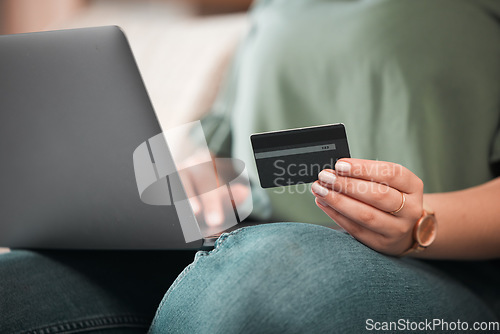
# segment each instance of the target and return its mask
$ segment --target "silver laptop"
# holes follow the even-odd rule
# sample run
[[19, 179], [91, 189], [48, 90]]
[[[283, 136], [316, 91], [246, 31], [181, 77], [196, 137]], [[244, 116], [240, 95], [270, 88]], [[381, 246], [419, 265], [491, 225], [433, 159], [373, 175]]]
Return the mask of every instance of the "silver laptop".
[[187, 200], [177, 205], [149, 205], [140, 200], [132, 155], [139, 146], [162, 132], [125, 36], [118, 26], [91, 28], [0, 36], [0, 247], [24, 248], [77, 249], [196, 249], [213, 244], [213, 237], [196, 236], [196, 229], [189, 231], [191, 242], [187, 242], [179, 216], [183, 218], [184, 225], [195, 226], [196, 220]]

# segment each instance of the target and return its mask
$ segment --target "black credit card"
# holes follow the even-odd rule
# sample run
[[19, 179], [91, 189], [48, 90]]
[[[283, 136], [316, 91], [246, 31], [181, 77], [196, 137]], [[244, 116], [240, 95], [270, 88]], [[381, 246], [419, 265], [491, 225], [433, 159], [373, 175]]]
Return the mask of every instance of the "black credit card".
[[261, 185], [264, 188], [279, 187], [314, 182], [317, 178], [318, 173], [322, 170], [328, 168], [333, 169], [337, 159], [350, 157], [349, 149], [344, 124], [331, 124], [327, 125], [300, 128], [287, 130], [253, 134], [250, 137]]

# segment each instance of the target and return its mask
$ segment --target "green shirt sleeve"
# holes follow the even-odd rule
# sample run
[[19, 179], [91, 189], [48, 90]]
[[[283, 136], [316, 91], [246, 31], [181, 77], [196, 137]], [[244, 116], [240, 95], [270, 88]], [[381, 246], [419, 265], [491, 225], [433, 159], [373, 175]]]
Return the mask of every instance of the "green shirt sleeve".
[[220, 114], [215, 112], [211, 112], [200, 120], [210, 151], [214, 154], [219, 157], [230, 157], [231, 149], [231, 135], [230, 122], [229, 115], [225, 114]]
[[496, 132], [493, 139], [491, 148], [490, 163], [495, 176], [500, 176], [500, 121]]
[[209, 148], [213, 154], [219, 157], [230, 157], [232, 148], [232, 122], [231, 118], [232, 111], [236, 97], [236, 73], [239, 49], [229, 68], [223, 81], [222, 87], [210, 111], [200, 120]]

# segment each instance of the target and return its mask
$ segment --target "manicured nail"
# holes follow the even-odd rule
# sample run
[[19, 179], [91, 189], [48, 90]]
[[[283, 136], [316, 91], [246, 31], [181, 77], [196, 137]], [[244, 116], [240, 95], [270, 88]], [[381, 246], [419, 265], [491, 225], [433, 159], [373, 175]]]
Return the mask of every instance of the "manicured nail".
[[351, 164], [348, 163], [343, 161], [338, 161], [335, 166], [335, 170], [341, 172], [347, 173], [350, 172], [351, 168]]
[[318, 195], [323, 197], [327, 195], [328, 193], [328, 189], [319, 184], [320, 183], [314, 182], [316, 183], [313, 183], [311, 188], [315, 194], [316, 193]]
[[325, 183], [331, 184], [335, 183], [336, 179], [336, 175], [333, 174], [333, 173], [326, 171], [321, 171], [318, 175], [319, 180]]

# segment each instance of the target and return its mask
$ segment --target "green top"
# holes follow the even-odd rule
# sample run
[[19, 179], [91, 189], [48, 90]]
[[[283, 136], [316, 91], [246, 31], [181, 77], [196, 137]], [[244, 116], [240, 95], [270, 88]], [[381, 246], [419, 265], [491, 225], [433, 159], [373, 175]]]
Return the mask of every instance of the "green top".
[[316, 206], [307, 186], [267, 189], [260, 188], [249, 138], [251, 133], [333, 123], [345, 123], [352, 157], [397, 162], [410, 169], [424, 181], [426, 192], [452, 191], [477, 185], [492, 179], [491, 163], [500, 161], [500, 27], [494, 16], [500, 14], [500, 1], [434, 1], [261, 1], [253, 8], [251, 30], [241, 45], [223, 91], [210, 114], [202, 121], [211, 148], [216, 154], [233, 156], [245, 161], [254, 186], [254, 215], [268, 219], [270, 212], [265, 204], [271, 202], [273, 220], [280, 220], [332, 224], [331, 220]]

